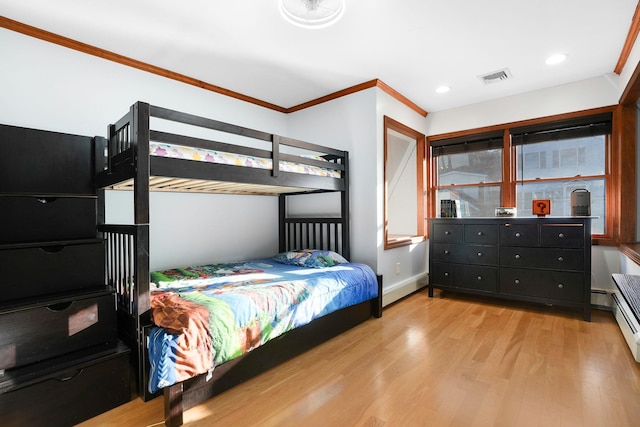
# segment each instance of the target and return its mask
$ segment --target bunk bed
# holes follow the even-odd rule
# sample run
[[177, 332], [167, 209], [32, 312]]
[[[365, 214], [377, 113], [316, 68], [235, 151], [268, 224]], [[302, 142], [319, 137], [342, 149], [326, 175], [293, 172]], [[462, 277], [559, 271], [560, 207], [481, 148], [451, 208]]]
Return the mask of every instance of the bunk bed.
[[[284, 137], [181, 112], [137, 102], [126, 115], [109, 127], [106, 153], [96, 153], [99, 224], [99, 231], [107, 243], [107, 280], [117, 293], [119, 336], [131, 347], [139, 397], [148, 400], [160, 393], [149, 391], [149, 336], [157, 329], [152, 320], [152, 303], [155, 283], [151, 281], [149, 235], [149, 192], [156, 191], [272, 195], [278, 197], [279, 255], [303, 249], [311, 249], [333, 254], [347, 262], [350, 258], [348, 152]], [[166, 425], [181, 425], [183, 411], [359, 324], [373, 316], [380, 317], [382, 313], [382, 277], [374, 275], [375, 289], [370, 298], [319, 316], [308, 323], [287, 331], [239, 356], [218, 365], [211, 371], [163, 388]], [[340, 215], [335, 217], [290, 216], [287, 211], [287, 200], [292, 197], [322, 192], [338, 192], [340, 196]], [[121, 189], [133, 191], [134, 214], [133, 225], [105, 224], [105, 191]], [[257, 261], [272, 264], [272, 259]]]

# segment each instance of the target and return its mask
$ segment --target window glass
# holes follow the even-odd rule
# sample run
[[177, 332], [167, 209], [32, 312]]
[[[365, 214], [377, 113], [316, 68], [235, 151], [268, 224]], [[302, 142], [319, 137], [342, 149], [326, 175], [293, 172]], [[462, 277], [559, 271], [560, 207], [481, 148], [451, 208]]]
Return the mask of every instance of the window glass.
[[436, 204], [438, 210], [442, 199], [460, 200], [461, 216], [477, 217], [494, 216], [496, 207], [500, 207], [502, 172], [502, 142], [501, 135], [499, 139], [481, 139], [477, 141], [459, 143], [440, 146], [433, 149], [436, 157], [437, 182], [436, 195]]
[[517, 175], [517, 180], [529, 180], [551, 178], [567, 178], [579, 176], [586, 176], [603, 175], [605, 171], [605, 158], [606, 142], [605, 135], [590, 137], [516, 145]]
[[518, 183], [516, 188], [517, 200], [517, 215], [526, 217], [532, 215], [532, 201], [536, 199], [547, 199], [551, 200], [551, 216], [571, 216], [571, 194], [574, 190], [585, 189], [590, 192], [591, 211], [591, 215], [599, 217], [592, 220], [592, 234], [605, 234], [605, 210], [606, 204], [605, 183], [604, 179], [577, 180], [571, 180]]
[[532, 199], [551, 199], [551, 216], [571, 216], [571, 193], [577, 189], [585, 189], [590, 192], [591, 206], [591, 215], [599, 218], [592, 220], [592, 234], [605, 234], [606, 201], [605, 197], [606, 147], [606, 135], [598, 135], [517, 145], [515, 146], [517, 168], [516, 173], [518, 182], [516, 186], [517, 208], [519, 215], [527, 216], [532, 214]]
[[500, 182], [502, 179], [502, 168], [495, 165], [502, 165], [502, 149], [489, 149], [449, 154], [438, 155], [437, 159], [438, 175], [438, 186]]
[[438, 189], [436, 193], [437, 206], [439, 210], [441, 200], [445, 199], [460, 200], [461, 216], [468, 217], [493, 217], [495, 214], [495, 208], [501, 206], [500, 202], [501, 198], [501, 190], [499, 185], [468, 186], [455, 188]]

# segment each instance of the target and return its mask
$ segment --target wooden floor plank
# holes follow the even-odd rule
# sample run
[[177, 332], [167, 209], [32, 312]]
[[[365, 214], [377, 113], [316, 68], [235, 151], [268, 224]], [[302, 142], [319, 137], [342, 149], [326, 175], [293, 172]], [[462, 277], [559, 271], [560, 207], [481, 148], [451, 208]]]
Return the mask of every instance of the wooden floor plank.
[[[611, 312], [594, 309], [592, 322], [583, 322], [581, 312], [559, 308], [486, 299], [449, 293], [428, 298], [426, 291], [420, 291], [385, 308], [383, 318], [370, 320], [318, 347], [186, 412], [184, 417], [186, 426], [325, 426], [329, 425], [375, 427], [407, 425], [444, 427], [527, 426], [638, 426], [640, 421], [640, 365], [634, 361]], [[153, 426], [162, 424], [162, 402], [158, 399], [145, 403], [138, 399], [86, 422], [80, 426]]]

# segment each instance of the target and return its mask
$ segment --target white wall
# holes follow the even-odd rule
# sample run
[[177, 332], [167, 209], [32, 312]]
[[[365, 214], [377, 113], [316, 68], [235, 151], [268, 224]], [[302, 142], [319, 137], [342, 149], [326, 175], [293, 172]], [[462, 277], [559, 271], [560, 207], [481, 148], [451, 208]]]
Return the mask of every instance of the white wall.
[[351, 244], [352, 260], [368, 264], [379, 273], [376, 249], [376, 195], [378, 188], [377, 178], [381, 171], [378, 167], [377, 160], [379, 154], [376, 148], [377, 130], [375, 117], [376, 89], [372, 88], [289, 114], [288, 130], [289, 136], [314, 142], [322, 143], [349, 151], [350, 181]]
[[[427, 134], [427, 122], [425, 118], [382, 90], [377, 90], [376, 127], [377, 131], [376, 144], [378, 174], [376, 178], [377, 184], [376, 196], [377, 200], [376, 241], [378, 264], [378, 270], [383, 274], [385, 286], [384, 305], [388, 304], [410, 293], [426, 283], [426, 276], [428, 269], [428, 241], [386, 250], [384, 248], [384, 175], [383, 171], [384, 163], [384, 116], [387, 116], [423, 134]], [[399, 263], [399, 270], [396, 269]]]
[[[106, 136], [107, 126], [124, 115], [132, 104], [139, 100], [269, 132], [286, 135], [287, 117], [280, 113], [78, 52], [0, 28], [0, 50], [3, 56], [0, 71], [0, 121], [5, 124], [76, 134]], [[277, 199], [273, 197], [203, 195], [189, 195], [169, 193], [154, 193], [151, 198], [151, 268], [175, 267], [198, 262], [219, 261], [273, 255], [277, 250]], [[132, 223], [131, 192], [111, 192], [108, 197], [108, 220], [120, 223]]]
[[457, 131], [515, 122], [530, 119], [612, 105], [617, 105], [619, 97], [618, 78], [614, 76], [605, 76], [540, 90], [523, 94], [471, 105], [445, 111], [431, 113], [427, 116], [428, 128], [428, 135], [435, 135]]
[[[348, 150], [350, 154], [350, 167], [352, 172], [350, 186], [352, 257], [353, 261], [368, 263], [379, 274], [383, 275], [384, 305], [388, 304], [416, 289], [418, 280], [425, 278], [427, 267], [427, 246], [423, 243], [384, 251], [384, 215], [383, 211], [384, 183], [383, 165], [384, 157], [384, 138], [383, 116], [386, 115], [420, 132], [425, 132], [425, 118], [379, 89], [371, 88], [290, 114], [288, 131], [290, 136], [316, 142], [324, 141], [339, 148]], [[396, 263], [400, 263], [400, 273], [396, 275]]]

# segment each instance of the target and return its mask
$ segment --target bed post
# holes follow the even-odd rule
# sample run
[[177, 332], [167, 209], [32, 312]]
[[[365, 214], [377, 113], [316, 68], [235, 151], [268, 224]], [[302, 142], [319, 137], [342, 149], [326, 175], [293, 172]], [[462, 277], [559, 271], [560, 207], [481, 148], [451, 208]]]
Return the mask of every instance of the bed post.
[[349, 167], [348, 152], [344, 152], [343, 162], [344, 168], [343, 175], [344, 173], [344, 189], [341, 193], [341, 207], [342, 229], [343, 255], [346, 259], [351, 260], [351, 256], [350, 251], [351, 247], [350, 240], [350, 209], [349, 202], [350, 204], [349, 195]]
[[183, 383], [178, 383], [164, 388], [164, 404], [165, 426], [170, 427], [175, 427], [183, 425]]
[[149, 193], [150, 171], [149, 147], [150, 133], [150, 105], [143, 102], [138, 102], [131, 107], [131, 131], [132, 147], [134, 151], [135, 173], [134, 198], [134, 221], [136, 225], [136, 278], [134, 291], [135, 295], [135, 311], [138, 347], [138, 373], [139, 395], [143, 396], [148, 399], [148, 392], [145, 388], [146, 362], [146, 340], [144, 326], [150, 322], [149, 271], [149, 255], [150, 251], [149, 226]]
[[286, 195], [281, 193], [278, 197], [279, 215], [279, 252], [287, 251], [286, 236], [286, 230], [287, 226], [286, 221]]
[[135, 153], [134, 158], [136, 163], [135, 172], [134, 200], [135, 208], [135, 224], [149, 224], [149, 180], [150, 171], [149, 148], [150, 130], [149, 103], [138, 102], [131, 107], [132, 113], [132, 146]]

